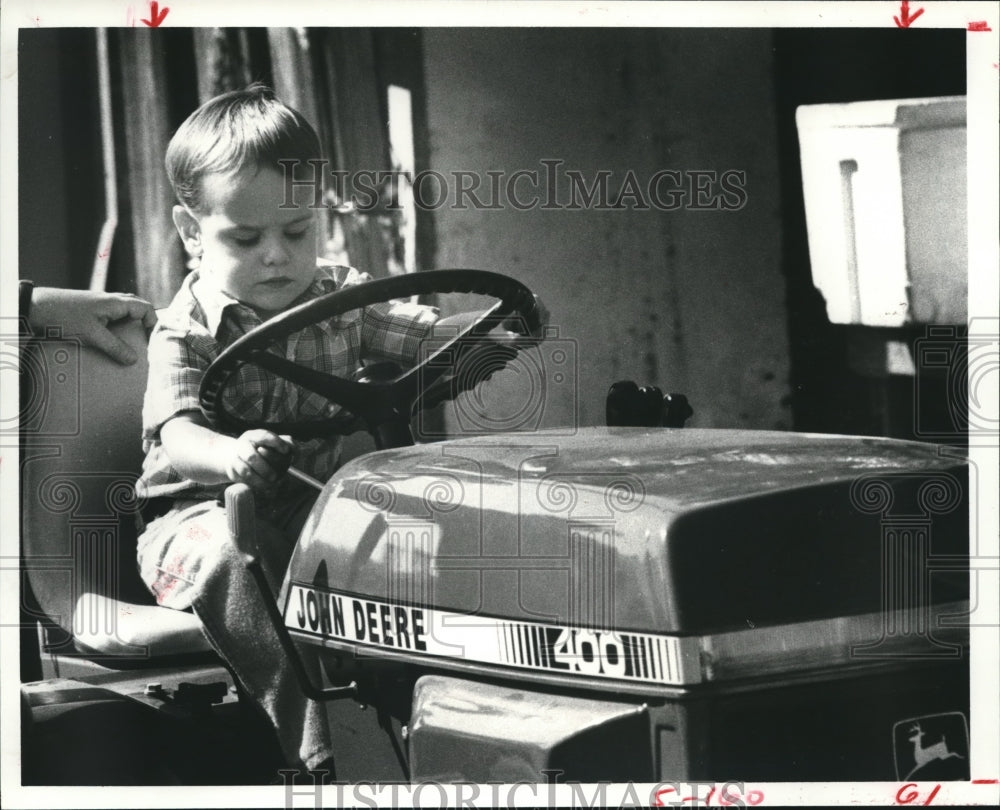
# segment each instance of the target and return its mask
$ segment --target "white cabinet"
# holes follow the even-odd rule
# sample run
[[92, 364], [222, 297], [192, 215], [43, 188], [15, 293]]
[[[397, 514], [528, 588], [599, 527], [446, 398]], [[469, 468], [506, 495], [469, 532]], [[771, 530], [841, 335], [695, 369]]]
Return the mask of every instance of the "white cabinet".
[[909, 323], [958, 324], [967, 322], [968, 269], [966, 167], [966, 98], [951, 97], [801, 106], [797, 112], [809, 246], [813, 281], [824, 297], [831, 323], [892, 327]]

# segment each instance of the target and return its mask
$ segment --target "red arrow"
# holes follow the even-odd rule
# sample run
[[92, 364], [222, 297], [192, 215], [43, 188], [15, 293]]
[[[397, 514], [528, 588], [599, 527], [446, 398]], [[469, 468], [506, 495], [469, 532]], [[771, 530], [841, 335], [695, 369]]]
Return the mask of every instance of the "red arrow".
[[150, 19], [142, 19], [141, 21], [148, 26], [154, 28], [159, 26], [163, 21], [169, 11], [169, 7], [164, 7], [161, 12], [157, 0], [152, 0], [150, 3]]
[[918, 9], [911, 17], [909, 10], [909, 4], [908, 0], [902, 0], [901, 4], [900, 15], [899, 17], [894, 16], [893, 18], [898, 28], [908, 28], [918, 18], [924, 13], [924, 8]]

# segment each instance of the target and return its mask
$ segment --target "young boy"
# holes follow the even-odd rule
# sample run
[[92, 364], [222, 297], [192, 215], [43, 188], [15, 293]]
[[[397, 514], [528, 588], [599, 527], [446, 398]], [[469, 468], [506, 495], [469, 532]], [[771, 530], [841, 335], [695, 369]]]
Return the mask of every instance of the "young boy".
[[[231, 482], [243, 482], [254, 488], [257, 507], [256, 535], [271, 581], [280, 581], [300, 528], [317, 493], [283, 473], [292, 454], [296, 467], [325, 482], [338, 464], [340, 440], [315, 440], [295, 445], [267, 430], [252, 430], [235, 437], [215, 432], [199, 413], [198, 390], [205, 370], [224, 347], [268, 318], [302, 302], [365, 279], [353, 269], [318, 265], [313, 195], [299, 187], [295, 206], [289, 208], [280, 160], [306, 161], [320, 157], [319, 139], [307, 121], [259, 85], [211, 99], [188, 118], [173, 136], [166, 154], [167, 171], [178, 200], [172, 217], [188, 253], [200, 261], [160, 319], [149, 342], [149, 379], [143, 410], [145, 463], [136, 491], [149, 501], [147, 526], [139, 541], [139, 571], [160, 604], [176, 609], [195, 608], [213, 645], [274, 724], [287, 761], [311, 768], [327, 767], [333, 755], [324, 707], [305, 698], [286, 663], [257, 591], [229, 537], [220, 495]], [[329, 373], [350, 377], [362, 356], [413, 365], [421, 342], [437, 319], [436, 309], [404, 303], [385, 303], [309, 327], [275, 346], [289, 359]], [[329, 406], [323, 399], [249, 365], [230, 389], [229, 410], [246, 418], [286, 419], [319, 414]], [[309, 662], [318, 683], [318, 665], [313, 657]]]

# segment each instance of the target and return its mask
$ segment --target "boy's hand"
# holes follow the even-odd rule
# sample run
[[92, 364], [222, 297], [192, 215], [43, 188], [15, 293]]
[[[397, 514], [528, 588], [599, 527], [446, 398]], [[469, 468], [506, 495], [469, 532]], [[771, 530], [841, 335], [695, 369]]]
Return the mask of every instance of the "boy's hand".
[[257, 429], [245, 432], [236, 439], [230, 456], [225, 463], [226, 474], [230, 481], [244, 483], [258, 491], [268, 490], [283, 477], [291, 463], [294, 447], [291, 442], [267, 430]]

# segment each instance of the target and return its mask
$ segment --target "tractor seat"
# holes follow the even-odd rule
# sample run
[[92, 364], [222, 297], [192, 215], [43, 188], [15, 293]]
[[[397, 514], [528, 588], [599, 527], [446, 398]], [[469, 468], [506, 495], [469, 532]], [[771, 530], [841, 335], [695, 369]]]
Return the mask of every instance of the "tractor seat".
[[79, 655], [111, 667], [132, 666], [150, 659], [210, 653], [211, 649], [196, 615], [157, 606], [138, 576], [136, 557], [136, 517], [141, 505], [133, 492], [143, 458], [141, 447], [141, 409], [147, 374], [145, 330], [140, 322], [129, 322], [113, 329], [141, 354], [138, 364], [122, 367], [100, 352], [54, 332], [28, 345], [22, 355], [22, 409], [21, 525], [24, 604], [26, 612], [46, 628], [46, 652]]

